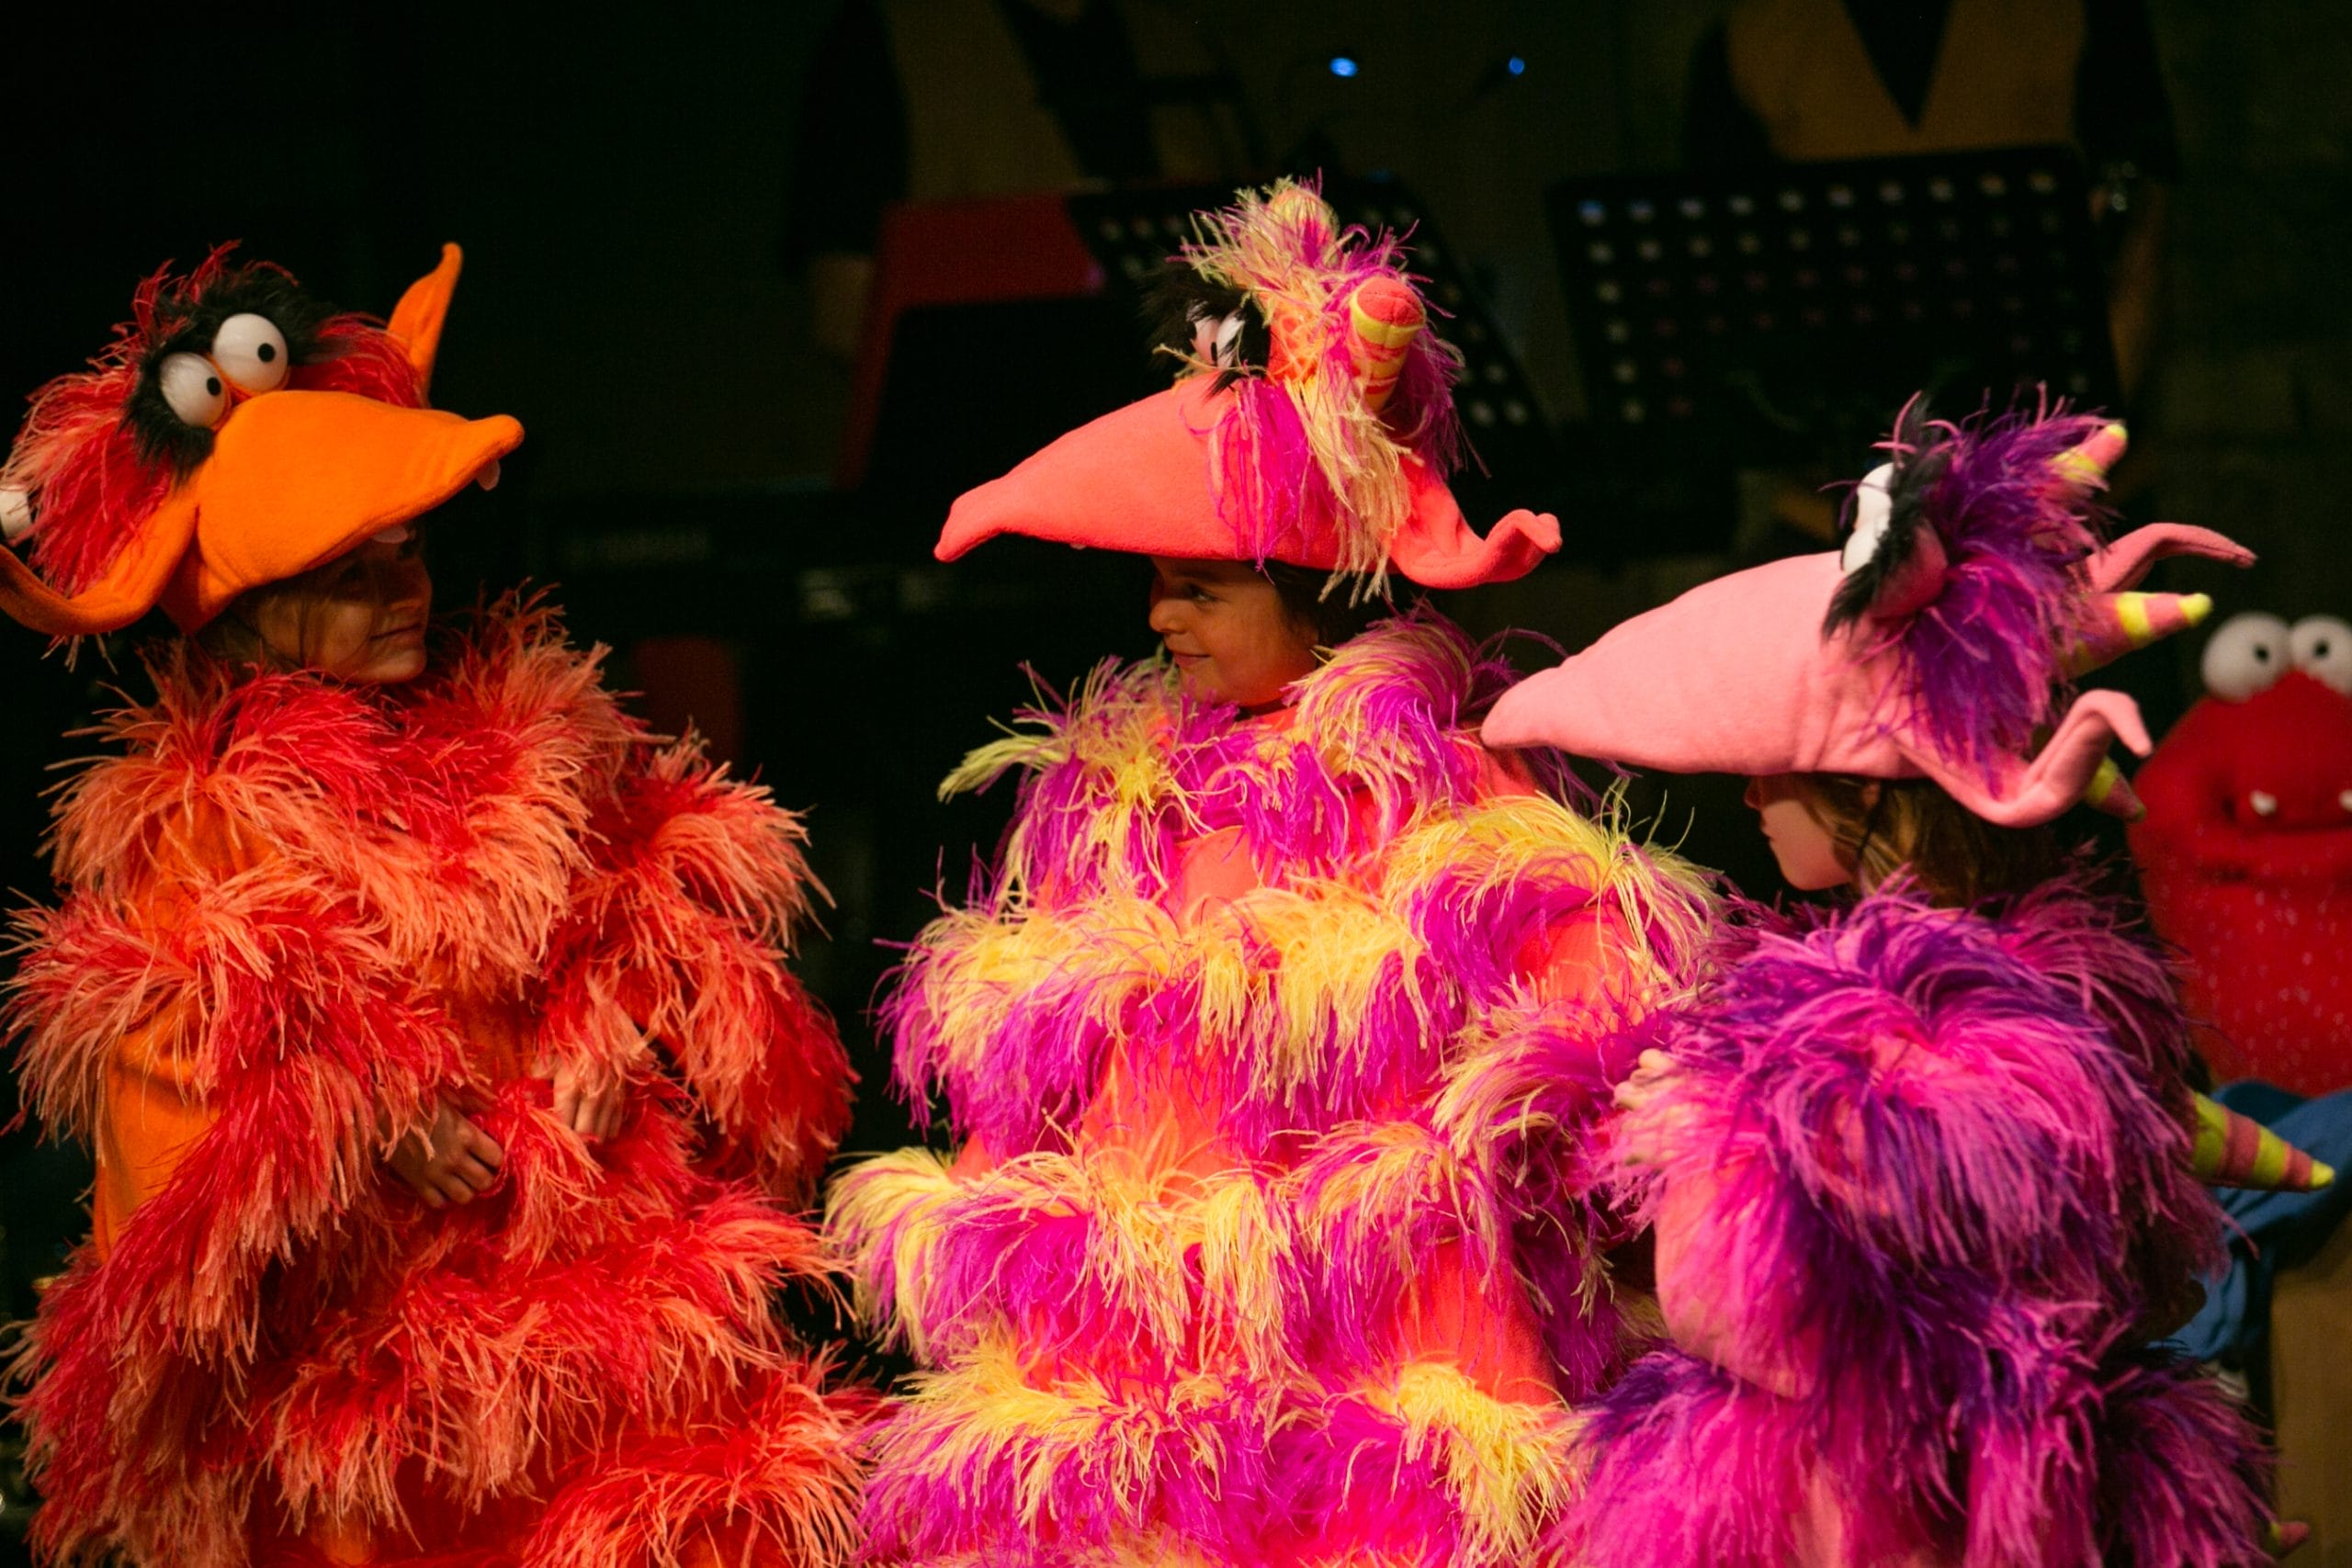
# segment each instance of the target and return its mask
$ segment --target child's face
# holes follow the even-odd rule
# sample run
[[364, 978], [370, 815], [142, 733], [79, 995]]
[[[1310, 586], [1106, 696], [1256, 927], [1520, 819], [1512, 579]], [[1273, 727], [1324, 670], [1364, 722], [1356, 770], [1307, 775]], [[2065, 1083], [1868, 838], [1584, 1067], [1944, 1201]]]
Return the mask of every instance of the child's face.
[[425, 668], [425, 629], [431, 608], [432, 584], [420, 553], [421, 538], [415, 526], [389, 530], [311, 570], [263, 592], [252, 610], [253, 627], [266, 646], [287, 663], [357, 683], [395, 683], [413, 679]]
[[1232, 703], [1249, 711], [1278, 703], [1284, 687], [1312, 672], [1316, 666], [1313, 634], [1289, 615], [1273, 583], [1246, 563], [1155, 557], [1148, 620], [1177, 666], [1185, 693], [1197, 698]]
[[1855, 869], [1845, 862], [1829, 829], [1819, 820], [1806, 796], [1804, 781], [1797, 774], [1751, 778], [1743, 799], [1759, 814], [1759, 825], [1771, 848], [1784, 879], [1798, 891], [1818, 891], [1852, 882]]

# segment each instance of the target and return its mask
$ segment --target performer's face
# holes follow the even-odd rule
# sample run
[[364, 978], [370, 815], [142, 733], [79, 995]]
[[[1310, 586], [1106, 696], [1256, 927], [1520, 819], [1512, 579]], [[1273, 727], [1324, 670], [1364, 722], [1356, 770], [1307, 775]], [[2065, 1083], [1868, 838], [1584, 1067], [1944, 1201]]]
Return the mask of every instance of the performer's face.
[[268, 650], [291, 666], [315, 670], [349, 682], [394, 683], [413, 679], [424, 669], [426, 624], [431, 611], [432, 586], [421, 552], [421, 532], [412, 525], [377, 536], [337, 558], [258, 594], [251, 609], [252, 628]]
[[1751, 778], [1743, 799], [1758, 813], [1760, 828], [1771, 847], [1783, 878], [1797, 891], [1816, 891], [1839, 886], [1854, 880], [1855, 868], [1845, 860], [1832, 833], [1816, 814], [1802, 775], [1787, 774]]
[[1273, 582], [1245, 563], [1154, 557], [1149, 623], [1177, 666], [1185, 693], [1197, 698], [1232, 703], [1249, 711], [1278, 703], [1284, 687], [1312, 672], [1316, 666], [1313, 632], [1289, 615]]

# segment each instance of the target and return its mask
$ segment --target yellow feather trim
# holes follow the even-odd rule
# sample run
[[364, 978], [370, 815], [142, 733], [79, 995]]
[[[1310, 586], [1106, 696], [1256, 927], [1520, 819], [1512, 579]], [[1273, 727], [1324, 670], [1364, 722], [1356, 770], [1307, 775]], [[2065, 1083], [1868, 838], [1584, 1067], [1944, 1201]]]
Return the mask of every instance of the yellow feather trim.
[[1436, 1461], [1463, 1518], [1466, 1561], [1518, 1563], [1528, 1560], [1545, 1527], [1581, 1488], [1586, 1468], [1579, 1442], [1585, 1421], [1561, 1405], [1504, 1402], [1488, 1395], [1454, 1367], [1418, 1360], [1398, 1369], [1391, 1384], [1370, 1393], [1374, 1404], [1393, 1412], [1406, 1426], [1408, 1455]]

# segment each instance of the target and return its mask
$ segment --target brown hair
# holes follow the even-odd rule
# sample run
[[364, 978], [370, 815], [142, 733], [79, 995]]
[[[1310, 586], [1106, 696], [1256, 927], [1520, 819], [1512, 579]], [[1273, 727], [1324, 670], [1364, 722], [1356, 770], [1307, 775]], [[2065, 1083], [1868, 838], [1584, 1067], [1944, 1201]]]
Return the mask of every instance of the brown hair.
[[1317, 647], [1338, 648], [1378, 621], [1397, 614], [1397, 609], [1384, 596], [1367, 593], [1359, 599], [1351, 595], [1346, 583], [1329, 586], [1329, 572], [1269, 560], [1260, 569], [1276, 589], [1283, 607], [1295, 625], [1312, 632]]
[[[1852, 866], [1865, 889], [1906, 870], [1923, 892], [1938, 904], [1957, 907], [2030, 889], [2061, 872], [2064, 859], [2051, 828], [2005, 829], [1979, 818], [1927, 779], [1881, 781], [1838, 774], [1813, 774], [1803, 777], [1803, 795], [1809, 812], [1831, 837], [1841, 862]], [[1878, 785], [1875, 805], [1868, 797], [1871, 784]]]

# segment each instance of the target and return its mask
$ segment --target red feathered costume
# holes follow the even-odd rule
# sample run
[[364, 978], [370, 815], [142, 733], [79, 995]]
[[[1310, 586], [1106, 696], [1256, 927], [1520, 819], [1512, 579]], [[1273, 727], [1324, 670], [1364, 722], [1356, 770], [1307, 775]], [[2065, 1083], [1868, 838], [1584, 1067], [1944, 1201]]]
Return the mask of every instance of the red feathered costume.
[[[547, 610], [511, 601], [437, 632], [425, 674], [399, 686], [232, 666], [184, 640], [150, 660], [157, 696], [107, 721], [115, 752], [77, 775], [55, 811], [61, 908], [27, 914], [16, 1009], [28, 1094], [52, 1128], [89, 1139], [98, 1159], [92, 1238], [44, 1300], [25, 1356], [39, 1551], [62, 1562], [120, 1553], [146, 1564], [380, 1562], [624, 1568], [644, 1563], [839, 1562], [850, 1551], [862, 1400], [823, 1389], [825, 1369], [775, 1318], [772, 1292], [826, 1268], [797, 1206], [844, 1124], [849, 1074], [832, 1027], [782, 966], [808, 886], [797, 819], [683, 743], [662, 746], [626, 716]], [[431, 1211], [384, 1168], [389, 1147], [441, 1103], [462, 1106], [505, 1150], [498, 1184], [466, 1206]], [[619, 1132], [592, 1144], [555, 1118], [545, 1071], [555, 1063], [627, 1092]], [[303, 398], [300, 380], [230, 412], [199, 481], [227, 495], [237, 421], [274, 399]]]

